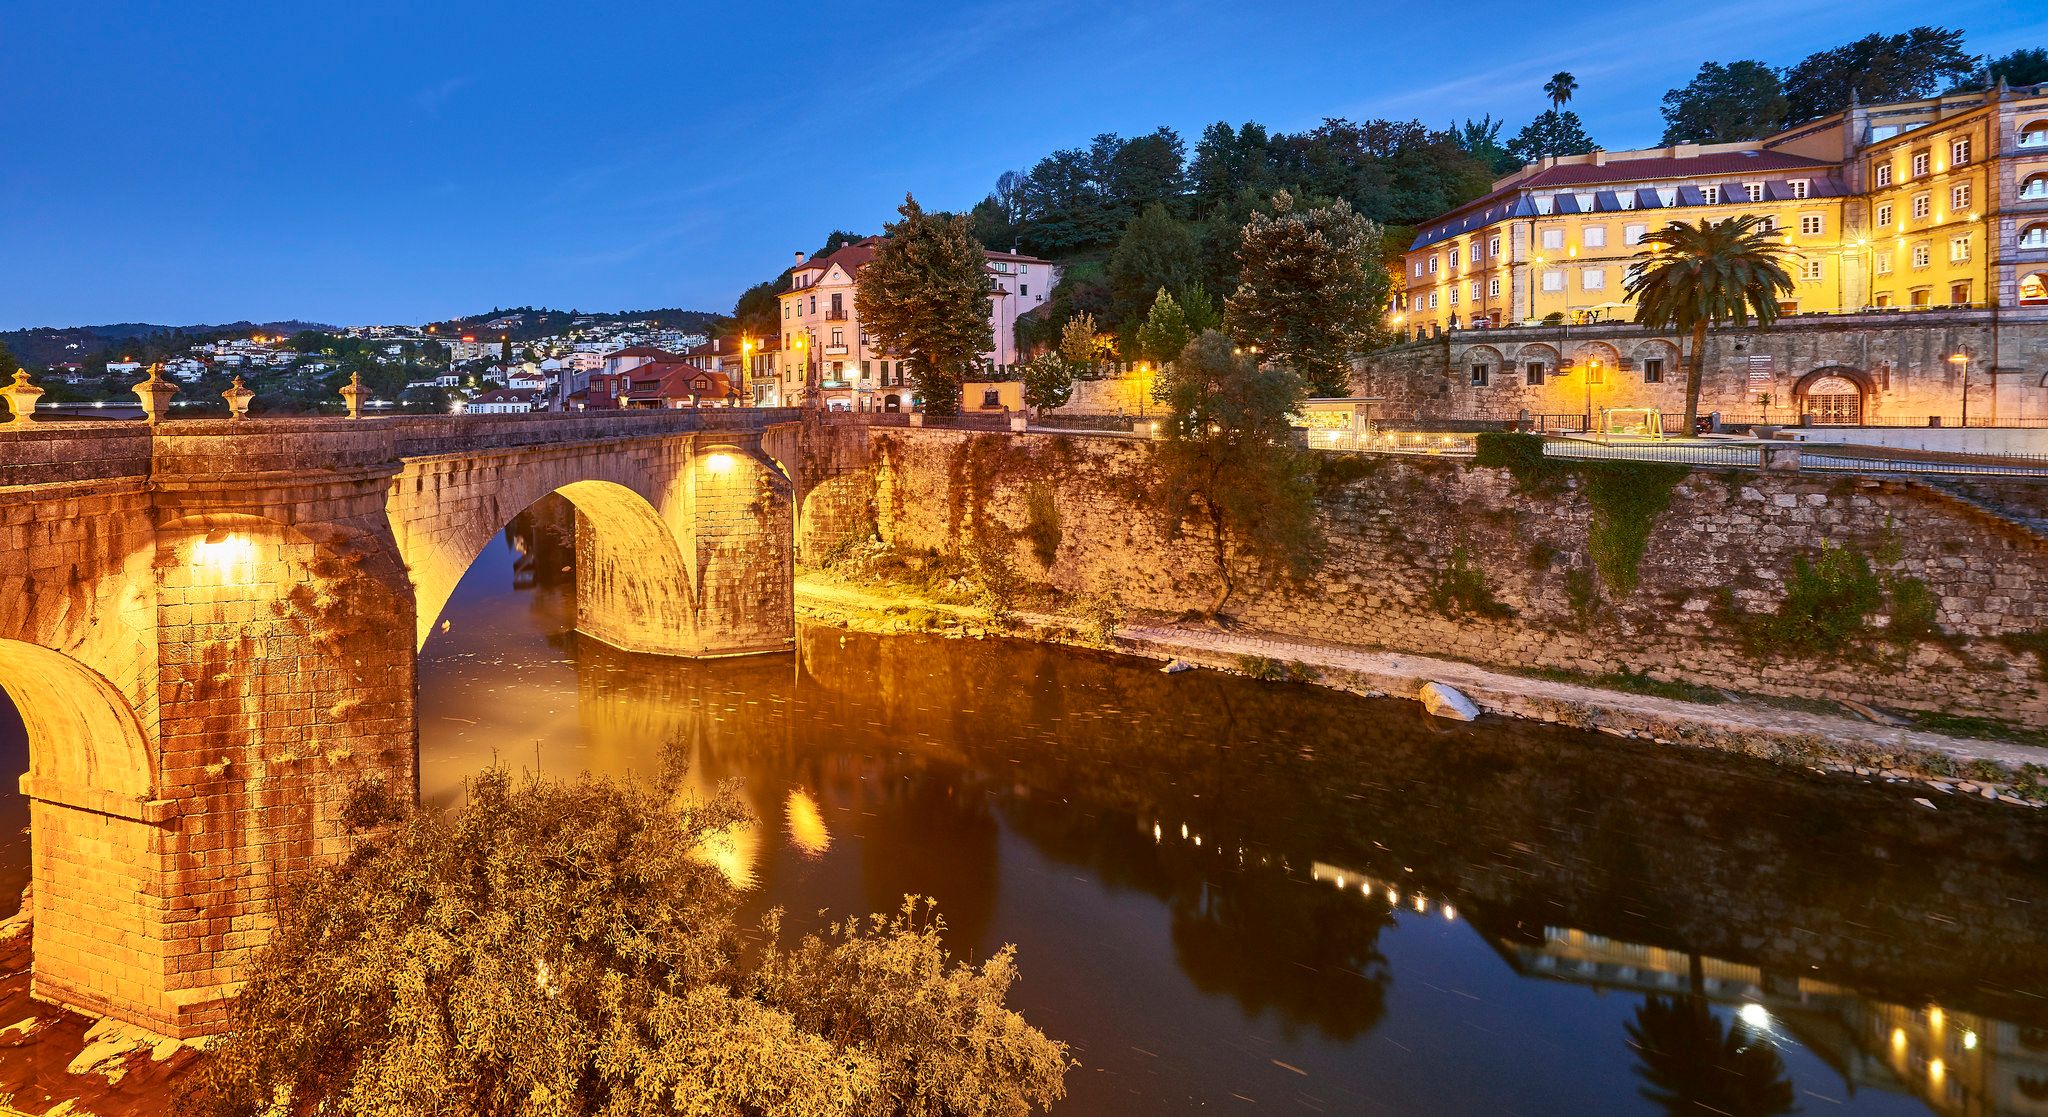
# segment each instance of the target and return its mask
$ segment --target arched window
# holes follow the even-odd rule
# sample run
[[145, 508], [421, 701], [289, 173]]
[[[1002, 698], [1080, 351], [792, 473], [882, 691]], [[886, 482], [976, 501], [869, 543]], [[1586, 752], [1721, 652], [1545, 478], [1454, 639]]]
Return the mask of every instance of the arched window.
[[2048, 174], [2036, 174], [2026, 179], [2021, 188], [2020, 197], [2024, 200], [2037, 200], [2048, 199]]
[[2048, 222], [2028, 225], [2021, 233], [2018, 246], [2023, 249], [2048, 249]]
[[2033, 121], [2024, 126], [2019, 133], [2018, 142], [2022, 148], [2048, 147], [2048, 120]]
[[2019, 303], [2023, 306], [2048, 306], [2048, 271], [2031, 273], [2021, 278], [2019, 286]]

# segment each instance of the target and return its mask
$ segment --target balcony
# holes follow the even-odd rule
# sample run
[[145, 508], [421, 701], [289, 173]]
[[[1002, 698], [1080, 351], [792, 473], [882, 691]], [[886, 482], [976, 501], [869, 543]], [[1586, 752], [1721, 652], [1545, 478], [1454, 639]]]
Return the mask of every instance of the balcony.
[[829, 322], [843, 322], [848, 320], [849, 315], [848, 311], [842, 308], [833, 308], [827, 310], [824, 315], [825, 320]]
[[823, 354], [827, 356], [846, 356], [849, 352], [849, 347], [843, 344], [837, 345], [828, 345], [822, 348]]

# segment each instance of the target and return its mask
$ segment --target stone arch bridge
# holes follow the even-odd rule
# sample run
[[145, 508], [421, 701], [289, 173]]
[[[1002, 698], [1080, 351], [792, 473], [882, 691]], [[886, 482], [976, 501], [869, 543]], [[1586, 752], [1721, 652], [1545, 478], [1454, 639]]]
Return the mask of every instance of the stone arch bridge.
[[343, 850], [339, 816], [350, 788], [372, 777], [415, 784], [415, 657], [469, 563], [512, 517], [551, 492], [577, 507], [578, 629], [629, 651], [701, 656], [783, 651], [793, 643], [793, 554], [802, 439], [793, 410], [673, 410], [644, 413], [30, 425], [0, 429], [0, 679], [28, 726], [36, 996], [184, 1037], [218, 1030], [239, 975], [270, 927], [269, 900], [280, 878]]

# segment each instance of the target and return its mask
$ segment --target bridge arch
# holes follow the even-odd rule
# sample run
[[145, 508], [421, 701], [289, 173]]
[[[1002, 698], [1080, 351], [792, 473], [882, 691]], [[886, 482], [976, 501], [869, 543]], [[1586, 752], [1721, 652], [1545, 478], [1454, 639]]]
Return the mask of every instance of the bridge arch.
[[0, 685], [28, 728], [28, 771], [20, 782], [29, 801], [35, 995], [86, 1010], [134, 1012], [140, 998], [154, 1016], [166, 1013], [165, 942], [155, 932], [164, 890], [160, 852], [167, 813], [158, 796], [157, 772], [145, 730], [130, 701], [104, 676], [61, 652], [17, 640], [0, 638]]

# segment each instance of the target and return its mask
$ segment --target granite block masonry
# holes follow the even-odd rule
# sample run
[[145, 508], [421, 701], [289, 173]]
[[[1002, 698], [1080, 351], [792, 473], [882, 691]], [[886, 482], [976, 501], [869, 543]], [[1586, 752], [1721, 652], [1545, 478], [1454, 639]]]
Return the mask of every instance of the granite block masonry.
[[[2048, 540], [2030, 526], [2048, 500], [2039, 481], [1987, 481], [1949, 488], [1915, 480], [1700, 469], [1675, 480], [1668, 509], [1651, 521], [1634, 587], [1618, 590], [1596, 569], [1589, 543], [1595, 513], [1583, 474], [1567, 471], [1553, 491], [1527, 492], [1508, 471], [1441, 459], [1357, 458], [1353, 476], [1319, 486], [1318, 515], [1328, 552], [1320, 570], [1304, 583], [1258, 582], [1229, 606], [1241, 623], [1283, 636], [1457, 658], [1488, 666], [1594, 677], [1625, 673], [1789, 699], [1852, 700], [1875, 707], [1990, 717], [2017, 724], [2047, 723]], [[1156, 490], [1151, 444], [1137, 439], [1040, 434], [1018, 436], [935, 430], [875, 429], [867, 472], [868, 510], [882, 539], [902, 549], [959, 553], [995, 540], [1018, 577], [1072, 594], [1115, 593], [1126, 607], [1174, 614], [1207, 606], [1216, 585], [1208, 545], [1194, 523], [1177, 535], [1147, 495]], [[1811, 570], [1828, 548], [1868, 567], [1881, 601], [1840, 655], [1805, 655], [1760, 639], [1759, 629], [1784, 603], [1802, 562]], [[1058, 543], [1050, 563], [1041, 562], [1025, 530], [1048, 499], [1057, 511]], [[1461, 600], [1446, 577], [1455, 567], [1484, 591], [1485, 603]]]
[[705, 656], [788, 650], [793, 640], [794, 413], [720, 410], [608, 414], [98, 424], [43, 424], [0, 432], [0, 680], [28, 725], [35, 995], [181, 1038], [218, 1031], [236, 984], [273, 924], [271, 901], [281, 881], [346, 849], [342, 812], [353, 789], [366, 780], [415, 787], [415, 657], [469, 563], [514, 515], [554, 492], [577, 508], [578, 629], [630, 651]]

